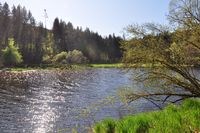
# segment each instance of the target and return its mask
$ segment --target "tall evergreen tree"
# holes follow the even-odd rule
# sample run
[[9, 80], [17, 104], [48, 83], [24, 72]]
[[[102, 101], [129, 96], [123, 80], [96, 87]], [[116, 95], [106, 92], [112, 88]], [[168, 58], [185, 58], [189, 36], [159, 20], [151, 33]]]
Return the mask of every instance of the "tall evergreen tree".
[[60, 53], [61, 50], [61, 45], [60, 47], [61, 43], [61, 32], [60, 23], [58, 18], [57, 17], [54, 21], [53, 26], [53, 31], [54, 41], [56, 48], [56, 50], [57, 48]]
[[2, 39], [1, 37], [2, 41], [1, 41], [3, 45], [3, 47], [7, 47], [6, 46], [8, 43], [9, 34], [10, 30], [10, 21], [9, 17], [10, 13], [9, 5], [6, 3], [5, 2], [2, 8], [2, 16], [3, 14], [2, 19], [1, 29], [2, 31]]

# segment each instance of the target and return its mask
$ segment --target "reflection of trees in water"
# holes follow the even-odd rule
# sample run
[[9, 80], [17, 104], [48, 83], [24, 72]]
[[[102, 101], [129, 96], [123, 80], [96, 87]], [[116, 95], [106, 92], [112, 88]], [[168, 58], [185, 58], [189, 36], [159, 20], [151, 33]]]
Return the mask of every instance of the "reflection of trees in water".
[[6, 72], [0, 72], [0, 84], [1, 82], [0, 87], [2, 89], [9, 89], [14, 87], [16, 88], [20, 88], [22, 90], [24, 87], [25, 89], [28, 84], [27, 83], [27, 75], [22, 73]]
[[74, 86], [78, 86], [77, 80], [85, 79], [83, 78], [86, 77], [87, 73], [87, 71], [67, 71], [69, 70], [64, 71], [60, 71], [54, 70], [50, 71], [46, 70], [41, 70], [34, 71], [36, 70], [31, 70], [29, 71], [16, 72], [4, 71], [0, 72], [0, 88], [2, 92], [3, 90], [10, 91], [16, 93], [25, 94], [31, 86], [32, 87], [37, 88], [42, 86], [46, 86], [53, 87], [56, 85], [56, 86], [65, 87]]

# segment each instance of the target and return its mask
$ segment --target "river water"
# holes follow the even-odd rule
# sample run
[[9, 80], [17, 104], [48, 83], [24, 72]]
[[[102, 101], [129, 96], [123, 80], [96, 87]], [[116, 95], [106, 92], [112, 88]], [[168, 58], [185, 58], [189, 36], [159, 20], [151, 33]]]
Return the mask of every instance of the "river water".
[[[129, 87], [137, 89], [141, 88], [135, 84], [131, 75], [134, 75], [134, 71], [127, 72], [120, 69], [106, 69], [101, 68], [97, 69], [90, 69], [75, 71], [50, 71], [44, 70], [21, 72], [16, 73], [6, 72], [0, 72], [0, 133], [39, 133], [66, 132], [70, 132], [75, 129], [82, 133], [87, 132], [89, 127], [93, 124], [107, 117], [114, 118], [119, 118], [125, 115], [148, 111], [156, 109], [155, 106], [147, 101], [141, 99], [133, 103], [128, 107], [121, 102], [120, 102], [116, 92], [121, 88], [125, 87]], [[107, 100], [110, 104], [104, 104]]]

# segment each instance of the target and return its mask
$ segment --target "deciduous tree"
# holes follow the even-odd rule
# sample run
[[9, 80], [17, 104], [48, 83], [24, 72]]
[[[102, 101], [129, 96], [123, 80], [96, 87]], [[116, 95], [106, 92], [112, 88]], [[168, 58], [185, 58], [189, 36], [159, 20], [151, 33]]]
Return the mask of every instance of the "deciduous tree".
[[[200, 57], [200, 41], [199, 37], [200, 33], [200, 13], [199, 0], [171, 0], [169, 17], [171, 22], [176, 25], [175, 30], [169, 30], [163, 26], [152, 24], [145, 24], [140, 26], [136, 25], [129, 26], [127, 29], [134, 36], [131, 40], [124, 41], [123, 45], [126, 50], [124, 57], [124, 63], [130, 67], [134, 64], [134, 67], [140, 67], [145, 65], [149, 68], [141, 72], [137, 75], [136, 80], [145, 84], [147, 88], [154, 88], [156, 91], [148, 91], [148, 89], [139, 93], [131, 92], [126, 93], [125, 96], [130, 102], [139, 98], [144, 98], [153, 102], [161, 98], [165, 103], [165, 101], [176, 102], [183, 99], [193, 97], [200, 97], [200, 80], [198, 74], [193, 66], [197, 64], [199, 65], [199, 59], [195, 57]], [[171, 97], [177, 97], [172, 101]]]
[[13, 66], [18, 64], [22, 62], [22, 57], [18, 50], [18, 48], [14, 46], [14, 39], [9, 39], [9, 44], [7, 48], [3, 50], [3, 54], [2, 56], [4, 65], [7, 66]]

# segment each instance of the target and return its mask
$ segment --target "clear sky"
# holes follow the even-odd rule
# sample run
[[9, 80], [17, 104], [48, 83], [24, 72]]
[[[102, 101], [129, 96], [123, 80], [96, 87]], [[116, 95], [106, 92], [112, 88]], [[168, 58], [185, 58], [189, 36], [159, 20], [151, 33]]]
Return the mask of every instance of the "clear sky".
[[48, 28], [52, 28], [52, 24], [55, 18], [58, 17], [66, 22], [70, 21], [75, 26], [82, 26], [82, 28], [89, 27], [92, 31], [97, 32], [103, 36], [114, 33], [117, 35], [122, 35], [123, 28], [130, 24], [135, 23], [154, 22], [162, 24], [168, 24], [166, 17], [168, 10], [169, 0], [0, 0], [1, 3], [7, 2], [10, 6], [19, 4], [26, 7], [27, 9], [31, 11], [36, 20], [44, 22], [44, 9], [46, 9], [48, 14], [48, 18], [47, 25]]

